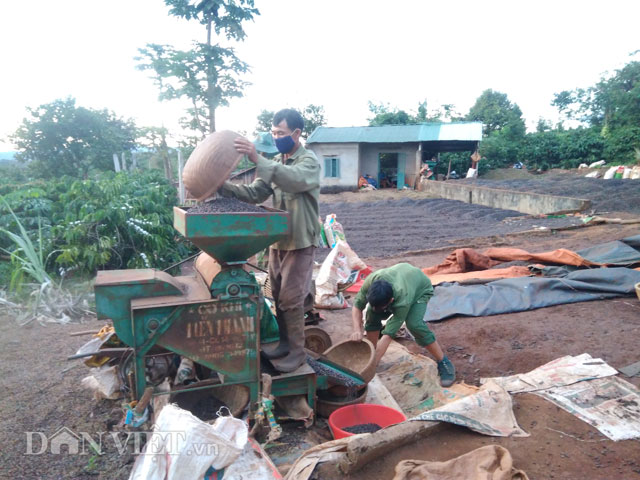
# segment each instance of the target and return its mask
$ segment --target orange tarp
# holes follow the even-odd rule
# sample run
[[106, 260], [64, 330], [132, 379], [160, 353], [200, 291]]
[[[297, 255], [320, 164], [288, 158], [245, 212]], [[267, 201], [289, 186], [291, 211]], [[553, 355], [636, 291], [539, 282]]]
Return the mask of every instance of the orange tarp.
[[436, 285], [447, 282], [467, 282], [478, 279], [487, 280], [496, 280], [506, 278], [514, 278], [532, 275], [528, 267], [522, 266], [513, 266], [505, 268], [476, 271], [463, 273], [437, 274], [429, 275], [432, 285]]
[[448, 255], [442, 264], [432, 267], [424, 268], [423, 271], [427, 276], [438, 274], [460, 273], [472, 271], [486, 270], [501, 263], [490, 258], [471, 248], [464, 248], [462, 249], [457, 249]]
[[[523, 261], [557, 265], [568, 265], [582, 267], [602, 266], [602, 264], [589, 261], [572, 251], [565, 249], [559, 249], [547, 252], [537, 253], [531, 253], [521, 249], [505, 247], [490, 248], [481, 253], [476, 250], [469, 248], [457, 249], [448, 255], [442, 263], [436, 266], [424, 268], [423, 272], [432, 279], [443, 274], [456, 274], [468, 272], [475, 272], [489, 269], [504, 262], [517, 261]], [[471, 278], [491, 278], [490, 276], [486, 277], [472, 276]], [[499, 278], [514, 278], [512, 277], [495, 277]], [[454, 280], [441, 280], [445, 282]]]
[[538, 262], [546, 264], [551, 264], [568, 265], [580, 267], [601, 266], [602, 264], [589, 261], [572, 251], [565, 249], [560, 249], [536, 254], [527, 252], [527, 251], [515, 248], [502, 247], [500, 248], [489, 248], [482, 253], [490, 258], [501, 262], [516, 261], [516, 260]]

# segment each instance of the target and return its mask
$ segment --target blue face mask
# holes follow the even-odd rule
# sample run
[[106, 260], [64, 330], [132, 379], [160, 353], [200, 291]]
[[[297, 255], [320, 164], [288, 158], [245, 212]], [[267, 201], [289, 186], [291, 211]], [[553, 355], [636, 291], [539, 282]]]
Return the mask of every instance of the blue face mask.
[[293, 139], [291, 135], [287, 136], [278, 138], [274, 138], [275, 145], [279, 152], [283, 154], [290, 153], [295, 145], [295, 141]]

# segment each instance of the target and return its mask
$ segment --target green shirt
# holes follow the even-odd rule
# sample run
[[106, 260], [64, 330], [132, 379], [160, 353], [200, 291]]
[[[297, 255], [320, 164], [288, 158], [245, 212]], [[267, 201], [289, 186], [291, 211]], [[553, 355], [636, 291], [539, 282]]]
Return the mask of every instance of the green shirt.
[[258, 204], [264, 202], [272, 195], [274, 208], [286, 211], [290, 214], [291, 228], [288, 236], [271, 247], [280, 250], [294, 250], [318, 245], [320, 228], [319, 217], [320, 165], [314, 153], [300, 146], [296, 151], [285, 163], [281, 154], [270, 160], [258, 155], [256, 180], [249, 185], [238, 185], [226, 181], [218, 192], [224, 196], [237, 198], [242, 201]]
[[384, 280], [392, 284], [393, 294], [393, 303], [383, 312], [374, 312], [371, 308], [368, 313], [381, 319], [387, 318], [393, 313], [393, 325], [386, 324], [385, 332], [393, 336], [405, 321], [412, 306], [417, 303], [427, 303], [434, 293], [433, 287], [428, 277], [418, 268], [406, 263], [400, 263], [393, 266], [375, 271], [366, 278], [354, 301], [354, 306], [363, 311], [367, 303], [366, 296], [372, 283], [377, 280]]

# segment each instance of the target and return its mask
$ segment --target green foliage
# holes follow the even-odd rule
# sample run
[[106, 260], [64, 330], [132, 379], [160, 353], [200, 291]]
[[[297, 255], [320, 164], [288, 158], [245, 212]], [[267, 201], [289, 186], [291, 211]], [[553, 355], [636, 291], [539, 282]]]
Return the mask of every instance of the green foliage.
[[445, 104], [429, 113], [426, 99], [418, 104], [417, 110], [415, 114], [410, 113], [384, 103], [376, 104], [370, 101], [368, 105], [369, 110], [374, 116], [368, 120], [370, 126], [388, 125], [401, 124], [399, 125], [435, 122], [444, 122], [464, 120], [456, 111], [454, 105], [450, 104]]
[[[70, 271], [90, 275], [99, 269], [143, 268], [147, 267], [164, 268], [188, 256], [193, 249], [173, 228], [173, 207], [177, 201], [175, 188], [169, 184], [158, 170], [143, 172], [106, 172], [86, 181], [68, 178], [16, 187], [4, 195], [5, 203], [0, 203], [0, 223], [8, 227], [0, 235], [0, 248], [10, 251], [15, 251], [16, 235], [29, 239], [32, 245], [40, 246], [43, 266], [50, 275]], [[2, 269], [6, 274], [8, 269], [5, 265]], [[6, 276], [2, 281], [8, 283]]]
[[509, 166], [517, 161], [519, 157], [526, 130], [525, 125], [520, 108], [509, 100], [506, 94], [488, 89], [483, 92], [472, 107], [465, 119], [471, 121], [481, 121], [483, 125], [483, 133], [485, 137], [479, 147], [479, 153], [494, 167], [502, 167]]
[[2, 194], [1, 190], [4, 185], [12, 184], [23, 183], [27, 181], [29, 177], [27, 169], [15, 164], [11, 163], [2, 163], [0, 166], [0, 194]]
[[276, 112], [264, 109], [263, 108], [257, 118], [257, 124], [254, 131], [254, 136], [261, 132], [270, 132], [272, 128], [272, 120]]
[[326, 123], [324, 107], [312, 104], [307, 105], [307, 106], [300, 110], [300, 112], [304, 120], [304, 130], [302, 133], [303, 138], [307, 138], [317, 127], [325, 125]]
[[215, 112], [217, 108], [229, 105], [229, 99], [242, 96], [242, 91], [250, 83], [240, 80], [239, 75], [249, 71], [248, 65], [237, 57], [233, 49], [202, 43], [195, 43], [192, 49], [185, 51], [177, 50], [167, 45], [148, 44], [146, 48], [139, 49], [141, 56], [135, 58], [140, 62], [137, 68], [154, 72], [154, 80], [160, 91], [160, 100], [169, 100], [186, 97], [194, 106], [188, 110], [189, 116], [180, 120], [184, 128], [198, 132], [202, 137], [215, 130]]
[[[310, 104], [300, 109], [294, 109], [302, 115], [304, 122], [304, 129], [301, 136], [306, 139], [317, 127], [326, 125], [324, 107], [312, 104]], [[272, 123], [275, 112], [269, 110], [263, 109], [257, 117], [257, 124], [253, 134], [256, 135], [260, 132], [270, 132], [272, 128]]]
[[[51, 225], [52, 207], [52, 201], [46, 190], [46, 184], [42, 182], [32, 182], [20, 186], [13, 184], [8, 184], [0, 187], [0, 195], [3, 195], [3, 201], [0, 205], [0, 225], [4, 226], [8, 231], [19, 234], [22, 226], [28, 232], [36, 232], [40, 227], [45, 233], [45, 242], [48, 237], [49, 230]], [[0, 248], [8, 250], [14, 243], [8, 235], [0, 235]]]
[[254, 7], [254, 0], [165, 0], [165, 4], [170, 7], [169, 13], [174, 16], [189, 20], [194, 19], [206, 27], [210, 35], [212, 26], [216, 34], [224, 34], [227, 39], [244, 40], [246, 35], [242, 27], [242, 22], [252, 20], [255, 15], [259, 15], [259, 11]]
[[626, 125], [615, 128], [611, 128], [604, 132], [605, 146], [603, 156], [609, 163], [618, 164], [632, 164], [636, 162], [636, 156], [635, 152], [640, 148], [640, 124], [636, 125]]
[[113, 170], [113, 154], [132, 150], [135, 144], [136, 128], [132, 121], [118, 118], [114, 113], [107, 110], [94, 110], [76, 106], [74, 98], [68, 98], [28, 109], [30, 116], [24, 119], [21, 125], [11, 138], [20, 151], [15, 157], [22, 162], [26, 162], [32, 175], [43, 178], [59, 177], [65, 175], [75, 177], [86, 178], [91, 170]]
[[483, 124], [483, 133], [487, 136], [494, 132], [501, 131], [508, 127], [511, 130], [508, 136], [515, 139], [524, 135], [525, 127], [520, 108], [515, 104], [510, 102], [506, 94], [488, 89], [483, 92], [471, 108], [466, 118], [468, 121], [481, 121]]
[[640, 148], [640, 61], [631, 61], [621, 69], [615, 71], [612, 75], [602, 77], [595, 85], [588, 88], [578, 88], [571, 91], [564, 91], [555, 95], [552, 104], [568, 119], [577, 120], [590, 127], [599, 131], [604, 141], [603, 156], [608, 163], [625, 164], [634, 162], [634, 155], [635, 149]]
[[45, 284], [50, 283], [50, 278], [45, 269], [42, 229], [40, 223], [38, 225], [38, 241], [35, 246], [29, 235], [24, 227], [10, 207], [5, 198], [2, 198], [3, 204], [13, 218], [17, 227], [18, 233], [0, 227], [0, 232], [7, 237], [14, 244], [15, 248], [11, 250], [2, 248], [0, 250], [10, 255], [12, 265], [14, 266], [9, 285], [10, 290], [17, 290], [22, 285], [25, 274], [39, 284]]
[[188, 249], [181, 243], [173, 227], [173, 217], [172, 206], [176, 204], [176, 190], [155, 172], [137, 174], [103, 174], [98, 179], [74, 182], [60, 200], [64, 206], [63, 217], [52, 229], [52, 235], [59, 253], [55, 260], [58, 265], [90, 273], [98, 269], [139, 268], [169, 265], [188, 253]]
[[406, 111], [395, 108], [392, 108], [385, 104], [376, 105], [369, 101], [369, 110], [375, 115], [369, 119], [369, 125], [372, 126], [406, 124], [418, 123]]
[[136, 157], [139, 165], [147, 165], [150, 167], [162, 169], [166, 178], [170, 181], [177, 177], [177, 160], [175, 153], [167, 146], [167, 140], [169, 133], [165, 127], [143, 127], [139, 131], [138, 143], [144, 147], [144, 151], [137, 153]]
[[[445, 152], [440, 154], [440, 161], [437, 173], [442, 174], [446, 176], [449, 165], [449, 161], [451, 161], [451, 171], [455, 171], [457, 173], [463, 178], [465, 177], [468, 170], [471, 166], [470, 152]], [[482, 165], [483, 161], [478, 164]]]
[[189, 100], [191, 107], [187, 110], [188, 116], [182, 122], [184, 126], [196, 132], [202, 137], [216, 130], [216, 122], [215, 113], [217, 108], [228, 105], [230, 99], [242, 96], [243, 89], [250, 83], [240, 80], [240, 75], [246, 73], [250, 67], [237, 57], [233, 48], [223, 46], [219, 43], [212, 43], [212, 34], [223, 35], [229, 40], [243, 40], [246, 35], [241, 24], [259, 14], [252, 0], [165, 0], [165, 4], [170, 7], [169, 14], [188, 20], [196, 20], [206, 28], [206, 42], [195, 43], [192, 49], [184, 51], [178, 50], [168, 45], [147, 44], [146, 48], [138, 49], [141, 55], [137, 58], [139, 69], [153, 71], [156, 84], [160, 90], [160, 100], [184, 98]]

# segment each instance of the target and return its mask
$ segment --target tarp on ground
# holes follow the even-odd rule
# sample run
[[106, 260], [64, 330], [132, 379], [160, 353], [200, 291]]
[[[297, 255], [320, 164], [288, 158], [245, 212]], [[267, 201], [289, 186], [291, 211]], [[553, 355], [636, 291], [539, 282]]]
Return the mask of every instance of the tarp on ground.
[[440, 265], [424, 268], [423, 271], [429, 277], [436, 274], [449, 274], [483, 270], [488, 269], [501, 263], [501, 262], [493, 260], [487, 256], [471, 248], [457, 249], [450, 253]]
[[[576, 253], [586, 260], [596, 263], [607, 265], [626, 266], [630, 266], [640, 262], [640, 251], [630, 245], [625, 241], [613, 241], [576, 251]], [[630, 241], [634, 244], [633, 238], [635, 237], [630, 237]], [[638, 236], [638, 241], [640, 244], [640, 236]]]
[[621, 267], [580, 270], [570, 272], [565, 277], [549, 278], [525, 277], [499, 280], [483, 285], [471, 285], [461, 286], [452, 283], [435, 287], [435, 294], [429, 302], [424, 319], [428, 322], [441, 320], [458, 315], [473, 316], [483, 316], [524, 311], [556, 305], [611, 298], [621, 296], [635, 294], [635, 284], [640, 282], [640, 271]]
[[640, 235], [634, 235], [636, 236], [627, 237], [621, 240], [623, 242], [632, 247], [640, 251]]
[[[441, 264], [431, 267], [424, 268], [423, 272], [430, 278], [437, 275], [484, 271], [505, 262], [518, 261], [535, 262], [550, 265], [564, 265], [584, 268], [606, 266], [629, 266], [640, 263], [640, 235], [626, 238], [621, 241], [614, 241], [580, 250], [575, 252], [567, 249], [557, 249], [552, 251], [537, 253], [532, 253], [522, 249], [507, 247], [490, 248], [482, 252], [469, 248], [457, 249], [450, 253]], [[470, 277], [475, 278], [485, 278], [483, 277]]]
[[471, 283], [486, 283], [490, 281], [506, 278], [514, 278], [533, 275], [529, 267], [521, 266], [513, 266], [505, 268], [484, 270], [460, 273], [449, 273], [429, 275], [432, 285], [438, 285], [446, 282]]
[[502, 262], [518, 261], [535, 262], [546, 264], [573, 265], [579, 267], [584, 267], [601, 266], [601, 263], [593, 262], [582, 257], [576, 252], [566, 249], [557, 249], [552, 251], [537, 253], [533, 253], [520, 249], [508, 247], [497, 247], [486, 249], [483, 254], [494, 260]]

